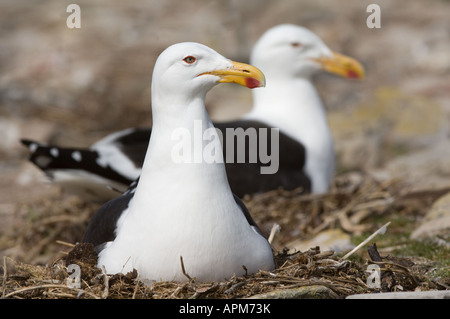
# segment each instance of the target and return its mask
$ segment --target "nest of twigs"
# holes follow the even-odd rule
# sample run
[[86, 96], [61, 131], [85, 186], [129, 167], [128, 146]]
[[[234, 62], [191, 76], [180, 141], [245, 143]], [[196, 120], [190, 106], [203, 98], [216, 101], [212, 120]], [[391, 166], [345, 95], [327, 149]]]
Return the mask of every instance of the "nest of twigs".
[[[337, 228], [352, 234], [371, 232], [382, 226], [373, 220], [378, 217], [393, 214], [423, 215], [432, 202], [448, 190], [441, 190], [410, 193], [393, 181], [381, 182], [363, 174], [348, 174], [337, 179], [334, 187], [329, 193], [322, 195], [300, 195], [301, 190], [288, 191], [279, 190], [244, 198], [245, 203], [260, 226], [269, 233], [275, 223], [281, 226], [281, 231], [272, 238], [276, 267], [273, 271], [261, 271], [255, 274], [231, 278], [225, 281], [204, 283], [186, 275], [186, 281], [181, 283], [169, 282], [143, 283], [136, 272], [120, 275], [111, 275], [96, 267], [97, 256], [91, 245], [65, 243], [65, 252], [61, 253], [61, 240], [75, 243], [74, 237], [81, 236], [80, 231], [88, 222], [91, 215], [90, 207], [77, 202], [78, 216], [74, 210], [74, 206], [60, 206], [51, 208], [47, 201], [45, 215], [27, 224], [26, 235], [28, 239], [19, 239], [20, 246], [16, 250], [25, 251], [37, 246], [32, 252], [40, 261], [45, 254], [52, 261], [45, 265], [35, 263], [31, 260], [17, 260], [12, 257], [4, 257], [1, 276], [1, 294], [3, 298], [149, 298], [157, 299], [200, 298], [341, 298], [354, 294], [397, 290], [410, 291], [417, 289], [445, 289], [424, 275], [424, 269], [409, 258], [381, 256], [374, 244], [362, 248], [368, 257], [357, 260], [315, 247], [305, 251], [294, 251], [285, 245], [296, 238], [312, 236], [323, 230]], [[367, 265], [377, 265], [380, 272], [379, 285], [371, 285]], [[73, 282], [79, 273], [79, 281]], [[78, 265], [74, 270], [70, 265]], [[92, 206], [93, 213], [97, 206]], [[40, 222], [45, 221], [45, 228]], [[27, 256], [23, 253], [16, 256]]]
[[[166, 282], [142, 283], [136, 271], [124, 275], [120, 274], [110, 275], [96, 267], [96, 255], [91, 244], [77, 244], [66, 258], [60, 260], [49, 266], [37, 266], [9, 261], [14, 264], [14, 274], [3, 273], [2, 292], [3, 298], [89, 298], [100, 299], [107, 298], [140, 299], [144, 298], [161, 299], [192, 299], [215, 298], [225, 299], [236, 298], [342, 298], [348, 295], [378, 291], [393, 291], [398, 287], [411, 291], [418, 287], [423, 289], [436, 288], [419, 272], [410, 270], [411, 262], [406, 259], [398, 259], [394, 262], [387, 259], [375, 263], [382, 265], [381, 286], [377, 287], [368, 284], [367, 264], [363, 264], [336, 257], [333, 251], [321, 252], [319, 246], [304, 252], [292, 253], [278, 252], [275, 257], [278, 266], [272, 271], [261, 271], [255, 274], [238, 277], [233, 277], [226, 281], [203, 283], [191, 278], [182, 283]], [[68, 265], [78, 265], [80, 277], [78, 283]]]

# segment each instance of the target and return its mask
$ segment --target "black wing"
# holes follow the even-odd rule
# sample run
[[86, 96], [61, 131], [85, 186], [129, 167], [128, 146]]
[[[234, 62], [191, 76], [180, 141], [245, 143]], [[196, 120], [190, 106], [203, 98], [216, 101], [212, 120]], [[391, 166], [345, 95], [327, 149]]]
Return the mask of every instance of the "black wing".
[[237, 195], [233, 194], [234, 198], [236, 202], [240, 208], [250, 226], [252, 226], [255, 231], [263, 237], [265, 237], [264, 233], [262, 231], [257, 224], [253, 219], [250, 213], [245, 205], [242, 201]]
[[89, 149], [77, 148], [69, 148], [50, 146], [33, 141], [32, 140], [22, 139], [21, 143], [28, 147], [31, 152], [29, 158], [30, 161], [52, 178], [52, 171], [59, 170], [83, 170], [99, 176], [128, 185], [133, 181], [130, 180], [108, 166], [102, 166], [98, 164], [99, 154], [95, 151]]
[[[304, 146], [281, 132], [279, 132], [279, 164], [278, 171], [273, 174], [261, 174], [261, 167], [270, 165], [262, 162], [259, 153], [259, 146], [260, 140], [259, 129], [270, 129], [266, 124], [255, 121], [234, 121], [232, 122], [214, 123], [215, 127], [222, 131], [225, 163], [228, 179], [231, 188], [234, 193], [241, 198], [246, 194], [252, 194], [276, 189], [281, 187], [285, 189], [290, 190], [301, 187], [308, 193], [311, 188], [311, 183], [309, 178], [304, 172], [304, 167], [306, 159], [306, 154]], [[249, 138], [246, 138], [246, 146], [245, 163], [237, 163], [237, 139], [234, 140], [234, 163], [227, 162], [227, 128], [230, 129], [242, 128], [244, 131], [248, 129], [256, 129], [257, 141], [256, 145], [249, 145]], [[268, 133], [266, 146], [267, 154], [271, 154], [272, 146], [271, 148], [270, 133]], [[249, 153], [254, 151], [258, 155], [256, 163], [250, 163]]]
[[99, 208], [90, 221], [83, 237], [82, 242], [87, 243], [92, 243], [96, 247], [110, 241], [115, 240], [115, 232], [119, 218], [122, 214], [129, 206], [129, 204], [135, 193], [127, 193], [107, 202]]

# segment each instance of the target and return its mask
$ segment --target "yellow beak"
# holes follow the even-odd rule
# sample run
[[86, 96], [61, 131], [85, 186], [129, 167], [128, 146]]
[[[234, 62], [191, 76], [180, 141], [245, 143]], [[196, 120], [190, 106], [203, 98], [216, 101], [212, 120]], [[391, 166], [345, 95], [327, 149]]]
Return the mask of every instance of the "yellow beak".
[[233, 67], [228, 69], [218, 70], [206, 72], [199, 75], [210, 74], [215, 75], [220, 77], [219, 83], [236, 83], [249, 88], [265, 87], [265, 77], [263, 73], [257, 68], [251, 65], [232, 61]]
[[363, 79], [365, 75], [364, 69], [362, 65], [356, 60], [350, 57], [334, 52], [332, 58], [326, 58], [312, 59], [321, 64], [322, 68], [327, 71], [341, 76], [347, 78], [354, 78]]

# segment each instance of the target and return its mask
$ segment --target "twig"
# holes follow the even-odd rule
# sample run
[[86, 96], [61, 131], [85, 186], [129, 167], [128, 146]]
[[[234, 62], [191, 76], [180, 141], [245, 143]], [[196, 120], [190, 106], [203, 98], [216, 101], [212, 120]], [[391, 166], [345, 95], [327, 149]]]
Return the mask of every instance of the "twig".
[[389, 222], [387, 223], [376, 231], [365, 240], [348, 253], [339, 260], [344, 260], [346, 259], [362, 247], [366, 244], [373, 238], [380, 233], [383, 234], [386, 232], [387, 226], [391, 223]]
[[73, 294], [67, 293], [59, 293], [47, 292], [46, 295], [47, 296], [58, 298], [58, 299], [63, 298], [72, 298], [74, 297]]
[[[185, 285], [181, 286], [178, 286], [175, 290], [171, 295], [171, 298], [176, 298], [182, 289], [184, 289]], [[196, 299], [198, 293], [196, 292], [191, 299]]]
[[137, 292], [140, 281], [140, 275], [138, 275], [136, 282], [135, 288], [132, 296], [132, 299], [135, 299]]
[[[408, 275], [412, 276], [410, 273], [409, 269], [406, 267], [396, 263], [388, 261], [373, 261], [373, 260], [370, 262], [379, 265], [385, 265], [385, 269], [388, 270], [392, 271], [396, 271], [408, 274]], [[396, 267], [399, 269], [392, 269]]]
[[191, 282], [192, 278], [186, 273], [184, 265], [183, 258], [184, 257], [180, 256], [181, 267], [183, 275], [185, 275]]
[[354, 225], [351, 221], [347, 214], [349, 212], [347, 211], [342, 211], [337, 215], [337, 219], [338, 219], [341, 225], [344, 230], [353, 233], [361, 233], [368, 228], [366, 225]]
[[4, 298], [8, 298], [16, 294], [19, 294], [23, 292], [32, 290], [48, 288], [64, 288], [73, 289], [75, 288], [71, 288], [65, 285], [59, 284], [48, 284], [46, 285], [41, 285], [29, 287], [27, 287], [11, 292], [4, 296]]
[[4, 298], [8, 298], [14, 295], [22, 293], [27, 291], [39, 289], [54, 288], [66, 289], [73, 290], [78, 292], [82, 291], [95, 298], [98, 299], [98, 297], [94, 294], [83, 291], [82, 289], [70, 287], [66, 285], [58, 284], [48, 284], [44, 285], [41, 285], [29, 287], [26, 287], [12, 292], [5, 295]]
[[[221, 285], [217, 283], [216, 283], [209, 287], [199, 288], [195, 291], [195, 293], [188, 299], [199, 299], [203, 298], [209, 294], [210, 293], [215, 291]], [[178, 287], [182, 289], [180, 289], [180, 290], [184, 289], [185, 285], [181, 287]], [[177, 287], [177, 291], [178, 289]]]
[[106, 269], [104, 265], [102, 265], [102, 272], [104, 280], [104, 283], [105, 287], [102, 296], [103, 299], [106, 299], [109, 293], [109, 278], [106, 272]]
[[248, 274], [248, 270], [246, 266], [244, 265], [241, 266], [245, 272], [245, 276], [249, 275]]
[[128, 262], [130, 261], [131, 257], [132, 256], [129, 256], [124, 264], [123, 264], [121, 272], [124, 273], [124, 270]]
[[245, 280], [240, 282], [239, 282], [235, 284], [231, 287], [226, 290], [225, 290], [224, 294], [229, 294], [231, 293], [236, 289], [246, 284], [248, 282]]
[[373, 245], [368, 246], [367, 250], [370, 258], [371, 258], [372, 262], [382, 262], [382, 258], [379, 253], [376, 246], [376, 243], [373, 243]]
[[269, 236], [268, 239], [269, 244], [272, 244], [272, 242], [276, 234], [276, 233], [280, 232], [281, 228], [279, 224], [275, 223], [273, 224], [275, 225], [273, 225]]
[[56, 243], [66, 246], [67, 246], [71, 248], [75, 247], [76, 245], [71, 243], [59, 240], [56, 240]]

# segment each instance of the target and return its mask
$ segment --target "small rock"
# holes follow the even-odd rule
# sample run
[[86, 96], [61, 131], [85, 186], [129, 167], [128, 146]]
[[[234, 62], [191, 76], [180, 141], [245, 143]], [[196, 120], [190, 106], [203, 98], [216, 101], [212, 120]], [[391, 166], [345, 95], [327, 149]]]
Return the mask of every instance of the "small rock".
[[446, 290], [438, 290], [434, 291], [402, 292], [373, 293], [351, 295], [345, 298], [347, 299], [450, 299], [450, 291]]
[[450, 193], [447, 193], [438, 199], [432, 206], [428, 213], [424, 218], [421, 225], [417, 229], [413, 231], [411, 235], [411, 239], [421, 239], [433, 237], [441, 235], [448, 235], [450, 232]]
[[448, 159], [450, 156], [450, 140], [446, 139], [430, 145], [418, 151], [412, 152], [403, 156], [399, 156], [389, 162], [384, 168], [387, 172], [387, 176], [391, 179], [401, 180], [402, 183], [410, 185], [411, 191], [415, 191], [435, 189], [445, 188], [450, 186], [450, 180], [448, 176], [450, 173], [450, 163]]

